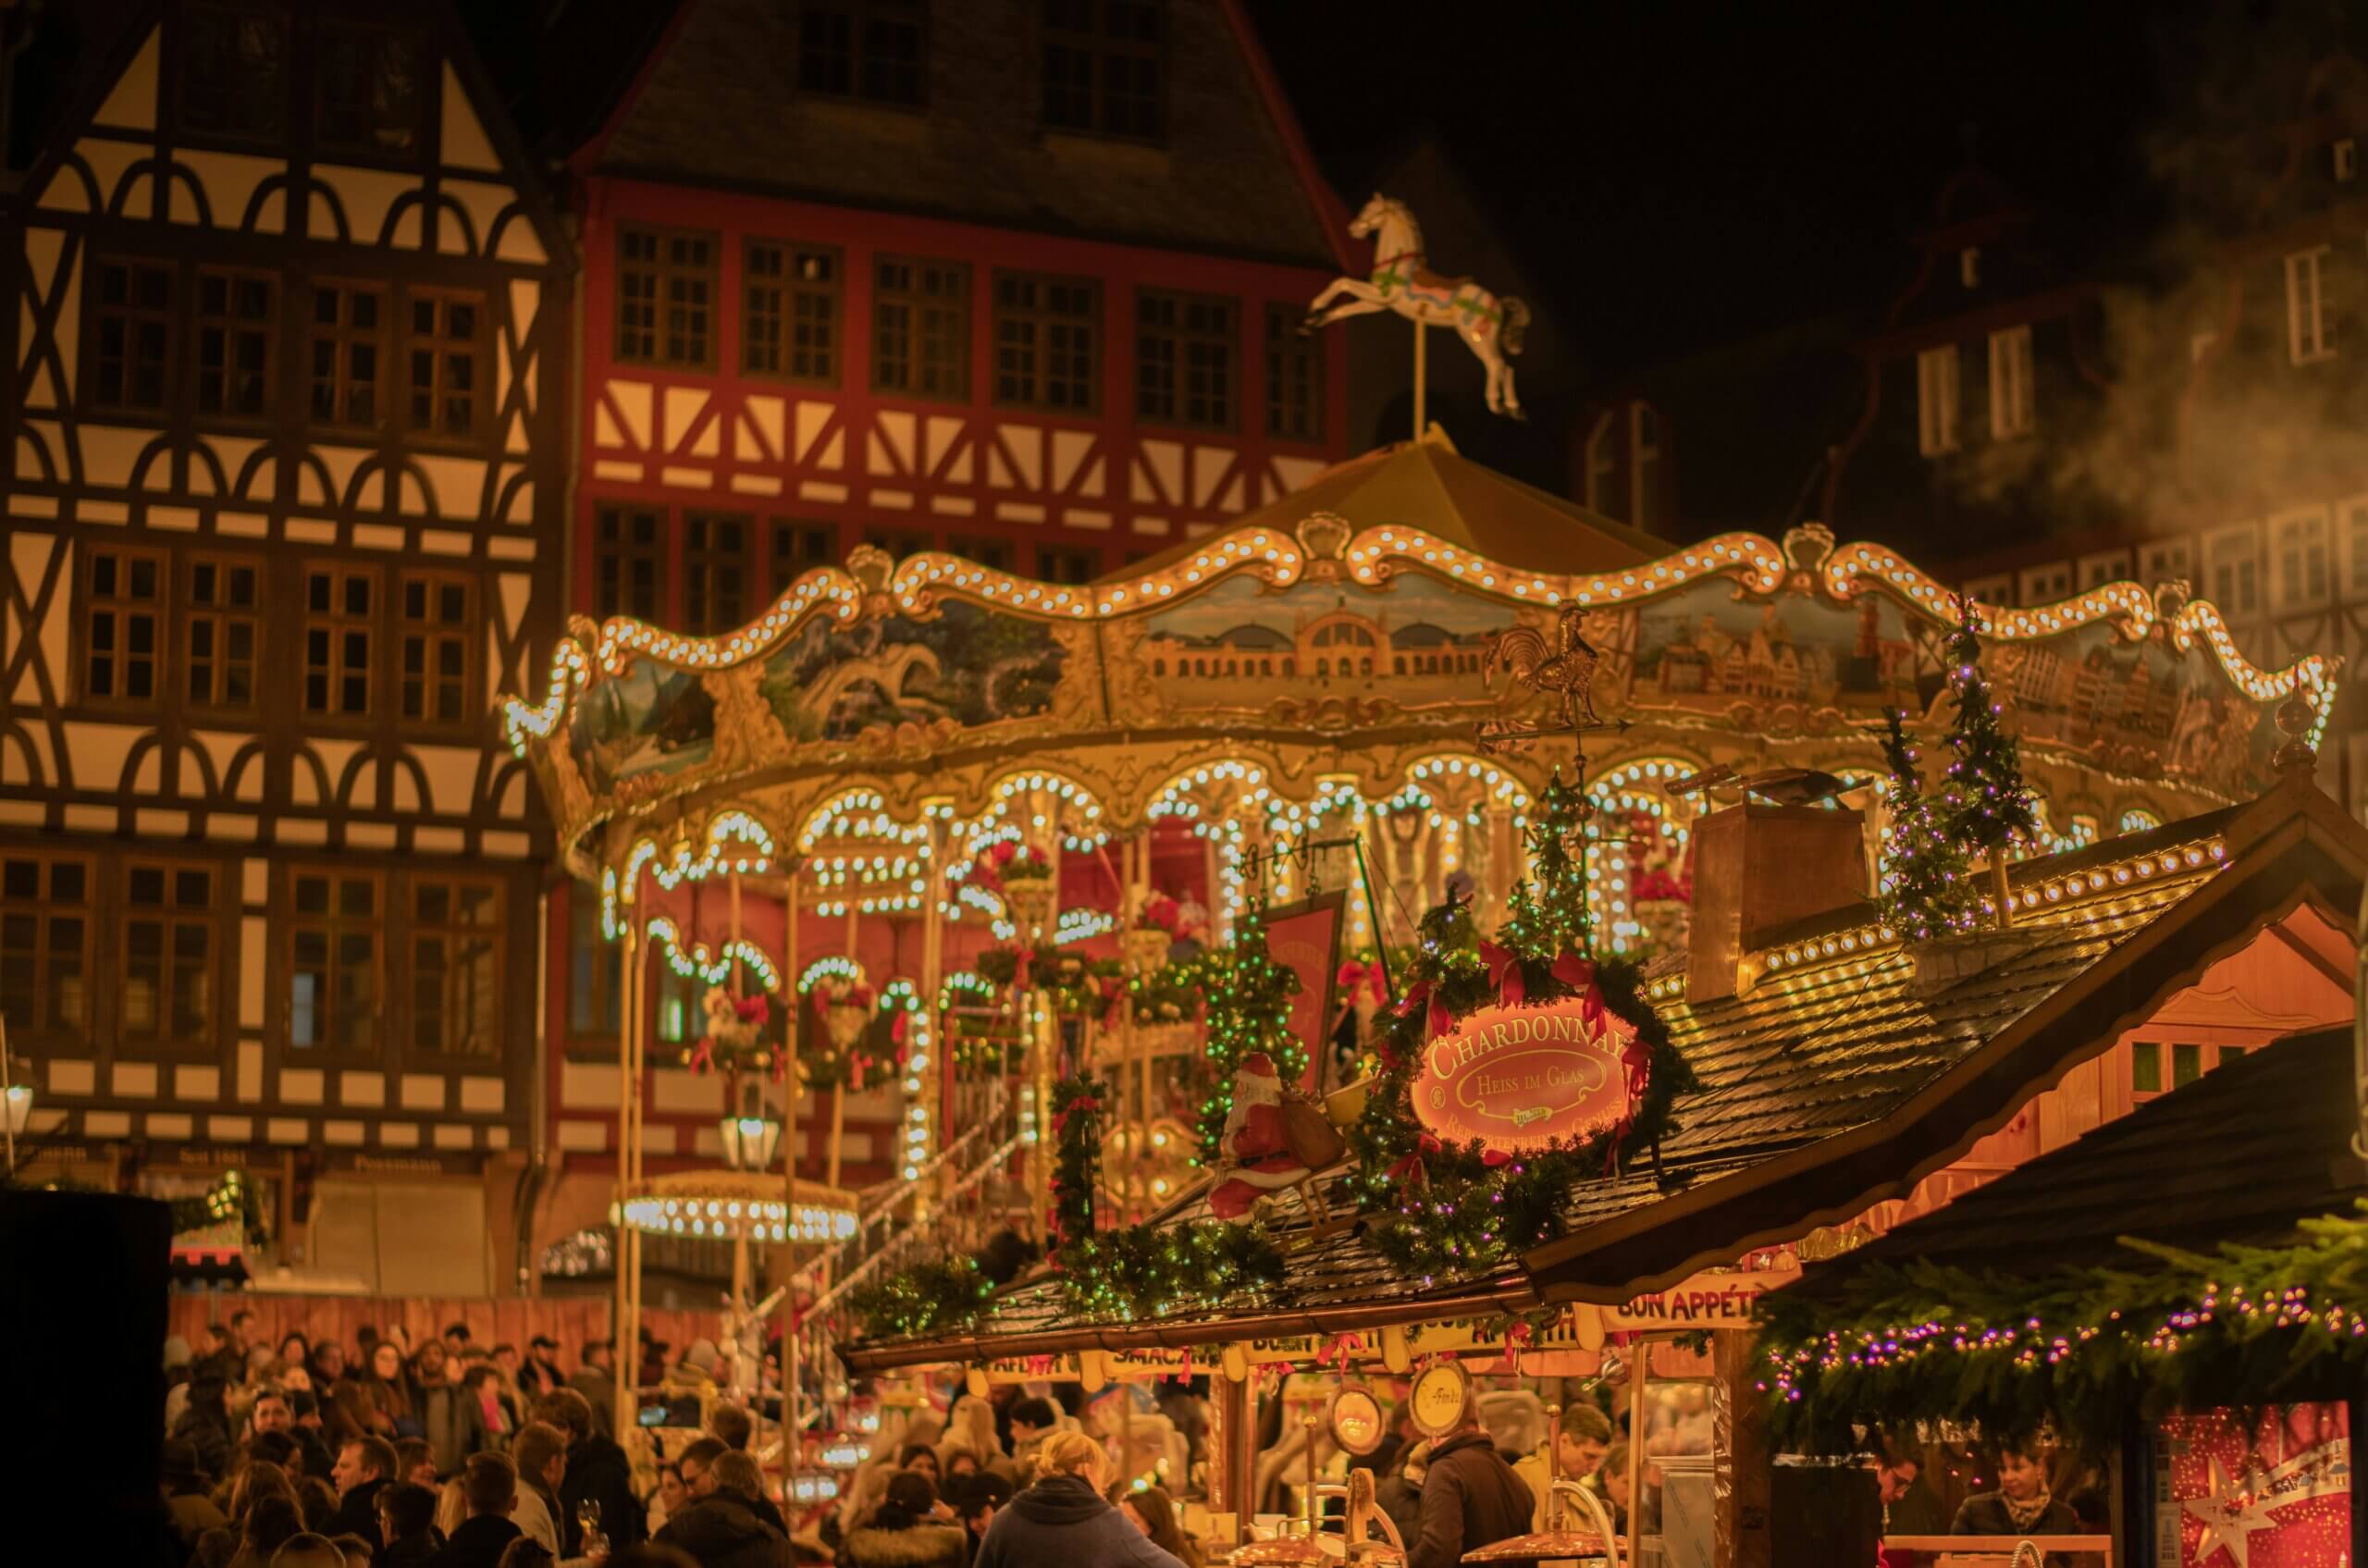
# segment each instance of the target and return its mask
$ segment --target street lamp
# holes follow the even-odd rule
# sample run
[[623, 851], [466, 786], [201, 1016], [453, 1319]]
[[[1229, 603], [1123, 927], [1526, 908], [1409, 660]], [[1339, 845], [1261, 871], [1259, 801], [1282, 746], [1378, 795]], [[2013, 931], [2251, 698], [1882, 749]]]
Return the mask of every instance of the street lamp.
[[720, 1123], [721, 1146], [726, 1165], [734, 1170], [760, 1171], [769, 1168], [782, 1136], [782, 1122], [768, 1114], [761, 1080], [751, 1079], [732, 1084], [726, 1112]]

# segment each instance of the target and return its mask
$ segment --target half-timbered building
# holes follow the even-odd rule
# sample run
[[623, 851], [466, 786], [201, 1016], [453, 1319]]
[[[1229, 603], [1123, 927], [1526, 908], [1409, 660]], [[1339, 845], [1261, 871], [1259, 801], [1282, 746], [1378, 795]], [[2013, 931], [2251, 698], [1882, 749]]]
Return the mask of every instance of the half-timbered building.
[[500, 746], [487, 714], [490, 693], [531, 679], [560, 624], [573, 248], [449, 6], [170, 0], [144, 6], [27, 164], [8, 228], [6, 549], [0, 555], [0, 1010], [35, 1093], [39, 1157], [82, 1177], [158, 1192], [234, 1162], [265, 1178], [290, 1262], [388, 1291], [488, 1290], [512, 1275], [511, 1195], [532, 1142], [544, 831], [525, 772]]

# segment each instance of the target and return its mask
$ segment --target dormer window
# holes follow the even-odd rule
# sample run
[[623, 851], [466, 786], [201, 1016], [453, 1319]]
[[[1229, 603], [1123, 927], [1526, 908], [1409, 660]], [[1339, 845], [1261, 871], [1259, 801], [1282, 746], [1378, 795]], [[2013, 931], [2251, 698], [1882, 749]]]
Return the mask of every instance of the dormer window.
[[1961, 286], [1968, 290], [1977, 288], [1980, 285], [1980, 253], [1979, 247], [1966, 247], [1961, 250], [1959, 257]]
[[1954, 344], [1921, 351], [1918, 357], [1919, 450], [1924, 456], [1936, 456], [1955, 451], [1958, 448], [1959, 352]]
[[2358, 152], [2355, 139], [2344, 138], [2333, 142], [2332, 149], [2333, 177], [2337, 183], [2350, 183], [2357, 175]]

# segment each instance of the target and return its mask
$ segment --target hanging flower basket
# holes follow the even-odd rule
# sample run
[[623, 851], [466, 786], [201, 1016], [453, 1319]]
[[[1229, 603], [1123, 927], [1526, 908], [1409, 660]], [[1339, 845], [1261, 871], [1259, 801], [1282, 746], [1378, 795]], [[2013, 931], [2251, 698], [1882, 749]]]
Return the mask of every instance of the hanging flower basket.
[[1155, 926], [1133, 928], [1123, 934], [1121, 944], [1125, 960], [1130, 969], [1139, 974], [1154, 974], [1166, 967], [1173, 939], [1169, 932]]
[[1049, 878], [1006, 883], [1002, 893], [1014, 922], [1025, 932], [1043, 926], [1050, 918], [1054, 897], [1054, 886]]

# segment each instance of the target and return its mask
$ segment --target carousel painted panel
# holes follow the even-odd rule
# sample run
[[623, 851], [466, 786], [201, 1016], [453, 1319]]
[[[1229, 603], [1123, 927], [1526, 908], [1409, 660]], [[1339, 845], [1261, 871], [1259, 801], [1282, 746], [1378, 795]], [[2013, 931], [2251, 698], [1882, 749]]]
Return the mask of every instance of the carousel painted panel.
[[1766, 734], [1827, 733], [1876, 722], [1892, 708], [1919, 712], [1942, 686], [1939, 624], [1908, 614], [1888, 596], [1868, 594], [1847, 605], [1822, 597], [1786, 593], [1770, 599], [1745, 595], [1729, 580], [1713, 579], [1686, 585], [1631, 609], [1589, 616], [1590, 641], [1599, 635], [1605, 663], [1597, 683], [1597, 700], [1610, 711], [1662, 712], [1732, 723], [1741, 731]]
[[896, 614], [844, 628], [813, 619], [764, 659], [759, 688], [777, 724], [793, 742], [847, 741], [877, 729], [916, 725], [930, 731], [973, 730], [1049, 713], [1070, 664], [1069, 648], [1058, 627], [1040, 620], [1001, 613], [960, 599], [947, 599], [926, 619]]

